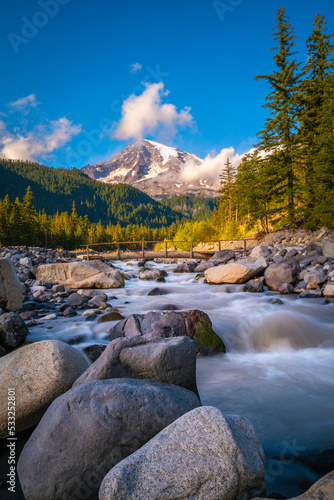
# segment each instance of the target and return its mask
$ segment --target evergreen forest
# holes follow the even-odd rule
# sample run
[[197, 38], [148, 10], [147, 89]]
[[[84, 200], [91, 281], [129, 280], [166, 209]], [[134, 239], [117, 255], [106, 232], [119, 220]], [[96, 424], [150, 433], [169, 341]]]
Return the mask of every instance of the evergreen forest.
[[271, 72], [254, 77], [267, 82], [268, 92], [264, 106], [267, 111], [267, 117], [253, 150], [245, 156], [239, 165], [235, 166], [232, 159], [227, 159], [220, 176], [219, 198], [207, 198], [185, 195], [155, 201], [142, 192], [126, 184], [112, 185], [94, 181], [77, 169], [54, 168], [31, 162], [14, 160], [0, 160], [0, 243], [8, 245], [39, 245], [48, 244], [71, 249], [88, 242], [159, 240], [167, 239], [184, 240], [208, 240], [243, 237], [261, 230], [266, 232], [283, 227], [313, 229], [325, 226], [330, 228], [334, 227], [334, 69], [332, 33], [328, 31], [324, 16], [316, 14], [310, 35], [306, 40], [307, 57], [305, 61], [299, 61], [294, 32], [284, 9], [279, 8], [274, 29], [273, 66]]

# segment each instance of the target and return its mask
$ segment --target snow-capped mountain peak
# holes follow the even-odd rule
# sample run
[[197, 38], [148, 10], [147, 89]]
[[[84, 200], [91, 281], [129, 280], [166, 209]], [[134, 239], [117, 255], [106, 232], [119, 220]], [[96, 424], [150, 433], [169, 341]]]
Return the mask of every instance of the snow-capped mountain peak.
[[131, 144], [118, 154], [114, 155], [111, 159], [92, 166], [88, 165], [82, 168], [82, 171], [92, 178], [103, 182], [112, 183], [126, 183], [138, 188], [153, 197], [158, 198], [162, 196], [172, 196], [176, 194], [186, 193], [199, 194], [211, 196], [217, 196], [218, 184], [210, 181], [202, 182], [197, 182], [190, 185], [183, 179], [182, 173], [184, 166], [190, 162], [196, 169], [196, 165], [200, 165], [203, 161], [195, 155], [151, 140], [144, 140], [137, 144]]
[[166, 164], [170, 157], [177, 157], [177, 151], [179, 151], [175, 148], [166, 146], [162, 144], [152, 141], [148, 140], [144, 140], [144, 142], [148, 143], [154, 146], [159, 152], [163, 159], [163, 160], [162, 164]]

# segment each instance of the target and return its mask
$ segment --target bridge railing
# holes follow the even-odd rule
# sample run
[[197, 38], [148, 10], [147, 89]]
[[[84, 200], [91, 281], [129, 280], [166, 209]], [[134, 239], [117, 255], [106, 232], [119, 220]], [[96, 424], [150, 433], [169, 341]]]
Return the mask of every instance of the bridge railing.
[[[245, 238], [213, 240], [209, 241], [197, 240], [190, 241], [186, 240], [178, 240], [180, 241], [170, 240], [158, 241], [154, 240], [128, 241], [112, 242], [90, 243], [80, 246], [86, 248], [86, 259], [90, 261], [90, 252], [94, 250], [91, 247], [117, 246], [116, 254], [118, 259], [125, 258], [128, 252], [124, 252], [121, 256], [121, 245], [127, 244], [130, 245], [139, 245], [140, 250], [138, 252], [142, 258], [145, 258], [145, 246], [155, 244], [160, 244], [164, 245], [164, 258], [172, 257], [177, 251], [168, 250], [168, 244], [176, 245], [182, 243], [186, 243], [190, 244], [189, 259], [193, 258], [194, 252], [194, 245], [199, 243], [206, 244], [218, 244], [218, 249], [221, 251], [222, 243], [227, 242], [243, 242], [243, 252], [245, 257], [247, 254], [247, 241], [258, 241], [259, 237], [248, 237]], [[208, 254], [208, 251], [202, 250], [198, 250], [197, 253]]]

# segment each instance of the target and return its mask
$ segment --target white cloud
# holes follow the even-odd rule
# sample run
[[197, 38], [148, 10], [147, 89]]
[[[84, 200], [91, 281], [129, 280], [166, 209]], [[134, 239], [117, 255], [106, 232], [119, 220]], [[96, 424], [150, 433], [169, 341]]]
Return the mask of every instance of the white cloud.
[[30, 94], [30, 95], [20, 98], [19, 99], [15, 101], [10, 101], [9, 106], [15, 110], [22, 111], [28, 111], [30, 107], [31, 108], [34, 108], [39, 104], [36, 99], [36, 95], [34, 94]]
[[147, 133], [151, 133], [159, 127], [163, 127], [173, 131], [179, 126], [191, 125], [193, 121], [193, 117], [190, 113], [191, 108], [186, 107], [178, 113], [176, 106], [172, 104], [161, 104], [162, 96], [168, 95], [168, 92], [164, 91], [164, 85], [161, 81], [160, 83], [148, 84], [142, 94], [138, 96], [134, 94], [130, 95], [128, 99], [123, 102], [122, 109], [122, 117], [114, 134], [117, 139], [123, 140], [134, 139], [137, 141], [141, 140]]
[[0, 122], [0, 157], [7, 159], [20, 159], [35, 160], [39, 157], [44, 157], [48, 154], [58, 149], [63, 146], [71, 140], [73, 136], [78, 134], [81, 130], [81, 125], [74, 125], [66, 118], [64, 117], [50, 122], [48, 129], [45, 127], [36, 128], [32, 131], [25, 134], [20, 133], [14, 134], [7, 130], [4, 122]]
[[130, 73], [135, 73], [141, 70], [142, 68], [142, 64], [141, 64], [137, 62], [131, 65]]
[[182, 175], [183, 180], [188, 182], [206, 179], [216, 182], [219, 182], [219, 177], [226, 163], [228, 157], [232, 164], [236, 169], [240, 164], [243, 157], [254, 150], [251, 150], [241, 155], [235, 153], [234, 147], [223, 148], [218, 155], [207, 155], [200, 165], [198, 165], [191, 161], [187, 162], [184, 167], [181, 175]]

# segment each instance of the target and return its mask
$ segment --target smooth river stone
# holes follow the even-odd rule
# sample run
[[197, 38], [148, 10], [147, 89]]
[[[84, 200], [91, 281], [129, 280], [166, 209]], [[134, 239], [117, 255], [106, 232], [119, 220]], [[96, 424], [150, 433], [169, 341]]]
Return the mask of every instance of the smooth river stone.
[[217, 408], [207, 406], [195, 409], [181, 417], [162, 431], [144, 446], [118, 464], [107, 474], [102, 483], [99, 494], [99, 500], [128, 500], [145, 499], [156, 500], [189, 499], [232, 500], [244, 498], [251, 498], [265, 491], [264, 478], [265, 469], [264, 465], [265, 461], [264, 453], [252, 425], [246, 418], [235, 415], [223, 416]]
[[119, 462], [136, 451], [165, 427], [184, 414], [199, 406], [200, 402], [194, 393], [181, 387], [151, 380], [114, 379], [88, 382], [73, 388], [55, 400], [46, 413], [26, 444], [20, 456], [17, 469], [20, 482], [26, 500], [59, 500], [83, 498], [88, 499], [97, 499], [99, 487], [105, 475]]

